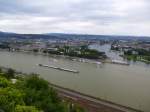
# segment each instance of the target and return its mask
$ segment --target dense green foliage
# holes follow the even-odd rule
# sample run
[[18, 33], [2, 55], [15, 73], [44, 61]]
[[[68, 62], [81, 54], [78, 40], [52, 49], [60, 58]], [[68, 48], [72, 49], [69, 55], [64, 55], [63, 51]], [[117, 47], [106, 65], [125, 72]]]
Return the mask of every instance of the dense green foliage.
[[40, 111], [33, 106], [25, 106], [17, 105], [15, 109], [15, 112], [38, 112]]
[[39, 78], [35, 75], [31, 75], [33, 76], [28, 77], [25, 79], [21, 81], [17, 82], [18, 88], [23, 91], [24, 94], [25, 92], [24, 100], [27, 105], [32, 105], [39, 108], [44, 111], [47, 112], [55, 112], [59, 111], [62, 112], [63, 110], [62, 106], [61, 108], [61, 103], [58, 102], [60, 102], [58, 97], [57, 96], [56, 92], [51, 88], [49, 88], [48, 83], [44, 80]]
[[[150, 51], [142, 49], [134, 49], [132, 50], [124, 51], [124, 53], [125, 57], [129, 60], [138, 61], [142, 61], [148, 63], [150, 63]], [[135, 52], [137, 53], [134, 53]]]
[[9, 45], [10, 44], [6, 42], [2, 44], [0, 44], [0, 49], [10, 49]]
[[83, 58], [93, 59], [106, 58], [106, 56], [104, 52], [100, 52], [96, 50], [90, 49], [89, 50], [88, 46], [84, 45], [84, 46], [77, 47], [69, 46], [65, 46], [61, 47], [57, 46], [57, 49], [59, 50], [44, 50], [43, 53], [47, 53], [59, 55], [63, 54], [64, 55]]
[[[67, 102], [62, 102], [62, 101], [58, 96], [55, 90], [49, 86], [48, 82], [34, 74], [32, 74], [28, 76], [20, 77], [18, 78], [16, 83], [12, 83], [12, 78], [16, 78], [15, 76], [15, 72], [11, 69], [9, 69], [3, 73], [1, 69], [0, 72], [0, 111], [9, 112], [79, 112], [83, 111], [82, 109], [76, 106], [75, 107], [70, 109], [68, 105], [70, 105], [71, 104], [66, 101]], [[72, 109], [74, 111], [69, 111]]]

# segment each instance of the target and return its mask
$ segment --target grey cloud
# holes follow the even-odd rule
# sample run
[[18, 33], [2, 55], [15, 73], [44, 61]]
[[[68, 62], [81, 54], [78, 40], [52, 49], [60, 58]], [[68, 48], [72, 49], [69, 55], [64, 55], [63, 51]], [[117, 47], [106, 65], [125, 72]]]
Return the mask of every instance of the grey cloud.
[[35, 8], [34, 10], [31, 6], [25, 5], [25, 4], [20, 1], [22, 0], [15, 0], [17, 1], [13, 0], [0, 0], [0, 13], [5, 13], [14, 15], [13, 14], [29, 13], [33, 13], [37, 12]]
[[[44, 32], [53, 32], [51, 31], [60, 32], [68, 32], [83, 33], [106, 34], [122, 34], [129, 35], [127, 34], [142, 35], [150, 35], [149, 29], [150, 27], [150, 14], [149, 16], [150, 10], [150, 0], [129, 0], [131, 1], [123, 0], [0, 0], [0, 30], [12, 31], [24, 33], [32, 33], [32, 31], [37, 33]], [[130, 30], [130, 28], [135, 28], [135, 30]], [[138, 33], [142, 31], [144, 33]]]

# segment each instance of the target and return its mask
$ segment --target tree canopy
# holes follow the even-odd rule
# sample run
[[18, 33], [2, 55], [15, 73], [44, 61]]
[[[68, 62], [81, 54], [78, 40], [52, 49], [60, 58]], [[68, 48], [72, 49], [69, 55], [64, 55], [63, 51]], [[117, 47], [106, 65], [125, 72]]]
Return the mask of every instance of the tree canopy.
[[[31, 74], [27, 76], [18, 78], [16, 84], [12, 83], [11, 78], [17, 78], [15, 77], [15, 73], [13, 70], [9, 69], [8, 70], [8, 71], [4, 73], [5, 72], [0, 71], [0, 111], [9, 112], [70, 112], [68, 106], [71, 103], [66, 102], [62, 102], [62, 100], [58, 97], [57, 93], [53, 88], [49, 87], [49, 83], [35, 74]], [[84, 110], [77, 107], [74, 107], [73, 109], [74, 111], [72, 112], [82, 112], [79, 110], [83, 110], [82, 111]]]

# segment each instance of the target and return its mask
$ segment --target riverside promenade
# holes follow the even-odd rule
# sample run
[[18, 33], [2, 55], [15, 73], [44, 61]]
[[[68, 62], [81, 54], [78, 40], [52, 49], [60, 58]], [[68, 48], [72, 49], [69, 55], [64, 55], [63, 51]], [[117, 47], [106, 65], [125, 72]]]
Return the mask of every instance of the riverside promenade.
[[119, 104], [118, 104], [108, 101], [102, 99], [96, 98], [95, 97], [84, 94], [81, 93], [76, 91], [65, 88], [52, 84], [49, 85], [54, 88], [58, 93], [59, 97], [62, 97], [60, 98], [68, 100], [74, 103], [76, 103], [80, 105], [84, 108], [89, 112], [144, 112], [136, 109], [134, 109], [130, 107], [123, 106]]

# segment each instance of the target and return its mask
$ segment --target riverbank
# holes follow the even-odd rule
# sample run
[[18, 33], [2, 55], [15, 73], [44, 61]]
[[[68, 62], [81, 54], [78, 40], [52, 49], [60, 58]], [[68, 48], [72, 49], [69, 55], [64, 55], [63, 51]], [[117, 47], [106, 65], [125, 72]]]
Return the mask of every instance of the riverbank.
[[[63, 58], [54, 58], [47, 56], [28, 54], [24, 53], [8, 52], [1, 52], [0, 54], [0, 58], [1, 66], [6, 66], [4, 67], [12, 68], [25, 73], [34, 73], [41, 74], [40, 76], [46, 80], [55, 84], [78, 91], [82, 93], [84, 93], [114, 102], [127, 106], [142, 110], [146, 112], [149, 112], [149, 106], [148, 106], [150, 98], [148, 92], [149, 94], [150, 78], [150, 74], [149, 76], [150, 71], [149, 66], [146, 65], [142, 63], [134, 63], [129, 66], [125, 66], [110, 64], [103, 64], [100, 66], [95, 65], [97, 64], [91, 64], [78, 62]], [[42, 68], [36, 65], [40, 63], [48, 65], [52, 65], [71, 69], [79, 70], [81, 72], [77, 75], [73, 75], [73, 73], [65, 72], [53, 69], [43, 68]], [[130, 92], [127, 91], [130, 89]]]
[[[142, 112], [142, 111], [129, 107], [124, 106], [116, 103], [112, 102], [102, 99], [96, 97], [81, 93], [77, 91], [62, 87], [61, 86], [50, 83], [49, 82], [49, 86], [55, 89], [58, 93], [58, 94], [62, 99], [70, 101], [70, 102], [78, 104], [82, 106], [87, 110], [89, 111], [87, 112], [102, 112], [100, 111], [109, 112]], [[28, 74], [24, 74], [18, 71], [14, 70], [17, 75], [22, 74], [22, 76], [21, 77], [26, 75]], [[9, 69], [9, 68], [4, 67], [0, 67], [5, 71]]]
[[[36, 53], [32, 51], [7, 51], [10, 52], [23, 53], [27, 54], [40, 55], [45, 56], [49, 56], [55, 58], [59, 58], [70, 59], [68, 60], [84, 63], [95, 64], [100, 65], [106, 63], [112, 64], [125, 65], [129, 65], [129, 63], [118, 60], [113, 60], [109, 58], [103, 59], [92, 59], [82, 58], [70, 56], [65, 55], [61, 55], [51, 54], [47, 53], [37, 52]], [[1, 50], [4, 51], [6, 50]]]
[[147, 58], [143, 56], [133, 55], [123, 55], [122, 57], [125, 59], [129, 60], [130, 62], [131, 60], [136, 62], [137, 61], [142, 62], [148, 64], [150, 64], [150, 63], [149, 59], [148, 61]]
[[29, 54], [38, 55], [51, 57], [56, 58], [60, 58], [67, 59], [73, 61], [82, 62], [82, 63], [97, 64], [101, 64], [107, 62], [106, 60], [108, 59], [93, 59], [81, 58], [72, 56], [64, 55], [49, 54], [49, 53], [36, 52], [36, 53], [32, 51], [12, 51], [4, 50], [0, 50], [0, 51], [5, 52], [5, 51], [10, 52], [22, 53]]
[[124, 106], [119, 104], [98, 98], [85, 94], [79, 92], [66, 88], [53, 84], [49, 83], [49, 85], [58, 91], [59, 96], [65, 99], [72, 101], [81, 105], [86, 108], [89, 112], [144, 112], [140, 110], [139, 110], [129, 107]]

